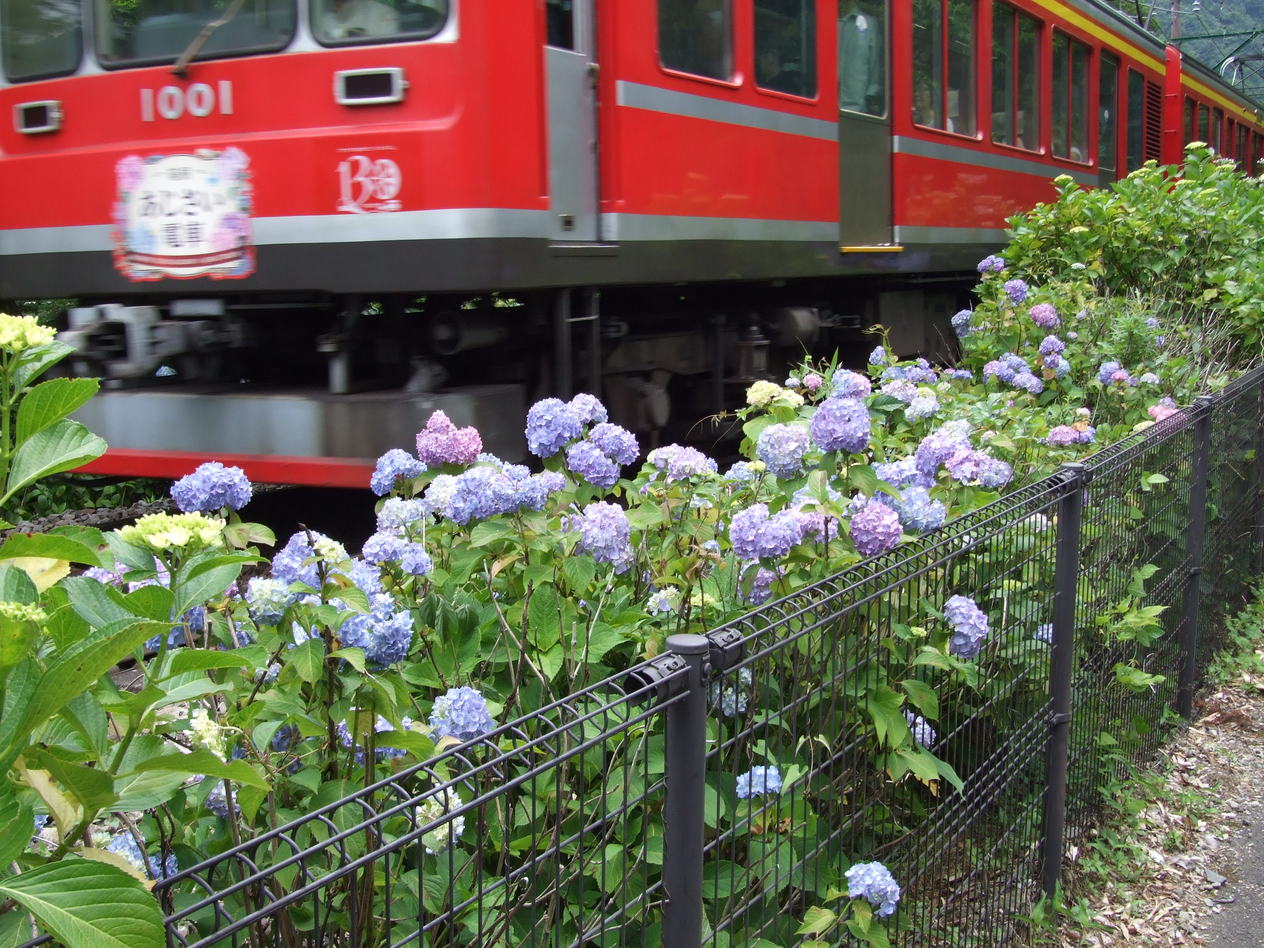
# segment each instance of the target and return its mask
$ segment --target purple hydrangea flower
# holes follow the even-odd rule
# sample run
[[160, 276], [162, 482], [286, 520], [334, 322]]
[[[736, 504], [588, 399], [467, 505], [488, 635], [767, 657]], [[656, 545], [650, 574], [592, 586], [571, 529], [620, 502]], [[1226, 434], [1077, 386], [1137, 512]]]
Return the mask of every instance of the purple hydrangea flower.
[[226, 506], [237, 511], [248, 503], [252, 495], [252, 485], [240, 467], [226, 467], [218, 461], [211, 461], [201, 465], [192, 473], [176, 481], [171, 488], [171, 496], [180, 510], [186, 513], [216, 513]]
[[1029, 290], [1028, 285], [1021, 279], [1013, 279], [1004, 283], [1003, 288], [1006, 293], [1013, 304], [1017, 305], [1021, 304], [1026, 300]]
[[605, 455], [621, 465], [633, 464], [639, 456], [639, 446], [636, 438], [632, 433], [617, 425], [604, 422], [596, 425], [588, 432], [588, 440], [597, 446]]
[[547, 398], [535, 403], [528, 412], [525, 433], [531, 454], [547, 459], [557, 453], [567, 442], [579, 437], [583, 433], [584, 421], [579, 412], [569, 404], [556, 398]]
[[415, 478], [428, 469], [422, 462], [401, 449], [396, 448], [388, 451], [377, 460], [374, 472], [370, 480], [370, 487], [377, 496], [385, 496], [391, 492], [399, 478]]
[[845, 874], [848, 884], [848, 895], [852, 898], [864, 898], [876, 909], [875, 914], [879, 917], [888, 917], [893, 914], [901, 895], [900, 888], [887, 868], [877, 861], [853, 865]]
[[609, 457], [593, 442], [587, 439], [571, 443], [566, 450], [566, 465], [569, 470], [595, 486], [605, 489], [612, 487], [617, 481], [620, 473], [620, 466]]
[[971, 330], [971, 320], [973, 315], [973, 311], [969, 309], [964, 309], [959, 311], [951, 317], [951, 325], [959, 337], [964, 337], [970, 334]]
[[518, 492], [518, 510], [542, 510], [546, 504], [549, 496], [563, 489], [566, 485], [566, 479], [558, 472], [546, 471], [538, 474], [534, 474], [517, 484]]
[[435, 699], [430, 718], [430, 725], [437, 738], [450, 737], [463, 742], [472, 740], [495, 730], [496, 724], [490, 713], [485, 700], [478, 691], [468, 686], [450, 688], [445, 694]]
[[[343, 747], [349, 750], [354, 749], [354, 759], [356, 763], [363, 764], [365, 760], [365, 752], [363, 747], [356, 742], [349, 726], [345, 721], [340, 721], [335, 727], [335, 734]], [[378, 746], [375, 750], [375, 759], [382, 760], [404, 756], [407, 752], [403, 749]], [[374, 733], [394, 732], [395, 728], [385, 717], [377, 715], [374, 725]], [[401, 720], [401, 724], [404, 730], [410, 729], [412, 721], [405, 715]]]
[[886, 365], [888, 360], [887, 354], [885, 350], [882, 346], [877, 346], [871, 352], [868, 358], [868, 364], [876, 366]]
[[748, 799], [758, 796], [780, 794], [782, 787], [782, 779], [777, 766], [754, 766], [747, 772], [737, 777], [736, 792], [739, 799]]
[[1099, 368], [1098, 377], [1099, 382], [1104, 385], [1109, 385], [1114, 378], [1115, 374], [1122, 370], [1119, 362], [1113, 361], [1106, 361], [1101, 364]]
[[607, 423], [608, 415], [606, 408], [596, 396], [588, 393], [578, 393], [569, 401], [569, 406], [583, 424]]
[[416, 436], [417, 457], [430, 468], [445, 465], [465, 465], [474, 463], [482, 450], [482, 439], [474, 427], [457, 428], [442, 410], [436, 410], [430, 417], [425, 426]]
[[809, 423], [811, 438], [823, 451], [843, 451], [849, 453], [859, 453], [868, 446], [871, 434], [872, 423], [867, 407], [857, 398], [831, 396], [819, 405]]
[[1042, 341], [1039, 347], [1039, 351], [1042, 356], [1047, 356], [1060, 353], [1064, 351], [1066, 347], [1064, 342], [1055, 335], [1048, 335]]
[[104, 848], [108, 851], [120, 855], [138, 870], [145, 872], [152, 880], [161, 880], [178, 872], [178, 864], [174, 855], [169, 855], [160, 862], [158, 858], [147, 856], [129, 832], [123, 831], [114, 836]]
[[572, 518], [569, 528], [580, 530], [581, 537], [578, 547], [579, 551], [591, 555], [597, 563], [608, 562], [624, 567], [630, 561], [631, 551], [629, 543], [631, 528], [624, 510], [616, 505], [608, 502], [596, 502], [586, 506], [581, 517]]
[[852, 515], [849, 531], [857, 550], [865, 556], [873, 556], [887, 551], [897, 546], [902, 534], [902, 527], [897, 513], [878, 498], [865, 498], [862, 504]]
[[1147, 318], [1145, 321], [1145, 326], [1152, 330], [1157, 330], [1160, 326], [1160, 322], [1158, 318], [1153, 316]]
[[739, 483], [752, 483], [758, 479], [760, 475], [760, 471], [752, 467], [751, 463], [746, 461], [740, 461], [734, 463], [724, 475], [724, 480]]
[[943, 462], [953, 479], [965, 484], [976, 484], [991, 488], [1003, 486], [1012, 478], [1012, 469], [1008, 463], [995, 458], [982, 451], [970, 449], [965, 449], [956, 452]]
[[753, 568], [755, 572], [749, 590], [744, 596], [744, 601], [752, 605], [760, 605], [772, 597], [772, 585], [778, 577], [778, 573], [753, 563], [749, 568]]
[[[1061, 325], [1061, 320], [1057, 315], [1055, 307], [1048, 303], [1040, 303], [1030, 307], [1029, 316], [1038, 327], [1045, 329], [1054, 329]], [[1016, 304], [1023, 300], [1015, 300]]]
[[1066, 425], [1060, 425], [1051, 429], [1046, 439], [1046, 443], [1055, 446], [1067, 446], [1077, 444], [1089, 444], [1095, 441], [1095, 429], [1091, 426], [1078, 427]]
[[1053, 372], [1055, 378], [1064, 378], [1070, 371], [1070, 363], [1066, 358], [1058, 354], [1053, 354], [1045, 357], [1042, 361], [1045, 368]]
[[718, 469], [714, 459], [710, 458], [693, 448], [673, 444], [654, 449], [648, 453], [646, 461], [660, 472], [664, 472], [669, 483], [685, 479], [692, 476], [715, 473]]
[[802, 473], [804, 456], [810, 445], [809, 429], [801, 424], [774, 424], [764, 428], [757, 439], [756, 450], [758, 458], [764, 462], [770, 472], [781, 479], [792, 478]]
[[762, 558], [781, 558], [803, 539], [805, 520], [794, 510], [783, 510], [770, 518], [766, 504], [757, 503], [734, 515], [729, 528], [730, 541], [736, 555], [742, 559], [754, 561]]
[[933, 476], [928, 476], [917, 468], [914, 456], [909, 456], [893, 462], [881, 463], [874, 466], [875, 473], [879, 479], [897, 488], [913, 485], [928, 487], [932, 485], [934, 481]]
[[914, 455], [916, 470], [926, 478], [933, 479], [941, 465], [960, 450], [969, 450], [968, 423], [962, 420], [957, 420], [946, 424], [928, 434], [919, 444]]
[[944, 610], [945, 616], [952, 630], [949, 647], [950, 653], [969, 661], [977, 656], [989, 631], [988, 618], [971, 598], [960, 595], [954, 595], [945, 602]]
[[1014, 387], [1022, 389], [1032, 394], [1040, 394], [1043, 390], [1044, 386], [1042, 380], [1035, 375], [1029, 372], [1016, 373], [1012, 380]]
[[[813, 372], [804, 376], [802, 384], [805, 389], [810, 393], [814, 393], [819, 390], [824, 380], [819, 374]], [[863, 375], [858, 377], [864, 379]], [[847, 373], [853, 375], [856, 373]]]
[[1005, 262], [1003, 258], [995, 255], [989, 255], [977, 263], [977, 271], [981, 274], [985, 274], [989, 272], [1002, 272], [1005, 268]]
[[885, 395], [896, 399], [909, 405], [918, 396], [918, 389], [915, 383], [906, 379], [892, 379], [882, 383], [880, 390]]
[[928, 749], [932, 747], [937, 741], [937, 733], [924, 717], [905, 709], [904, 714], [915, 741], [920, 745]]
[[919, 390], [918, 394], [909, 402], [905, 410], [905, 418], [910, 421], [916, 421], [932, 416], [938, 412], [940, 406], [938, 400], [932, 390]]

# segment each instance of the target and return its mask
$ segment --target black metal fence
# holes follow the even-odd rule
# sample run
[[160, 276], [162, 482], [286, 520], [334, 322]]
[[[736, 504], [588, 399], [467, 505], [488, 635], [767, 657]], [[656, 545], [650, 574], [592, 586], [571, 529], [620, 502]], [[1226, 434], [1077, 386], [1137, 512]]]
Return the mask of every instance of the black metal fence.
[[[1261, 552], [1264, 373], [1256, 372], [1142, 433], [884, 555], [752, 612], [705, 636], [675, 636], [670, 652], [344, 798], [329, 800], [283, 828], [249, 840], [160, 884], [172, 945], [681, 946], [772, 946], [798, 944], [797, 929], [811, 908], [839, 909], [844, 869], [858, 861], [883, 861], [905, 890], [892, 926], [904, 945], [1000, 945], [1015, 933], [1032, 904], [1060, 878], [1064, 853], [1086, 829], [1103, 786], [1124, 763], [1152, 752], [1173, 712], [1188, 713], [1200, 671], [1216, 642], [1219, 617], [1242, 601]], [[990, 617], [990, 633], [968, 671], [948, 669], [925, 644], [936, 614], [953, 595], [971, 596]], [[1126, 620], [1130, 609], [1163, 604], [1161, 638], [1136, 637]], [[875, 737], [906, 712], [918, 741], [882, 754]], [[756, 768], [776, 766], [781, 792], [761, 794]], [[916, 696], [927, 719], [910, 719]]]

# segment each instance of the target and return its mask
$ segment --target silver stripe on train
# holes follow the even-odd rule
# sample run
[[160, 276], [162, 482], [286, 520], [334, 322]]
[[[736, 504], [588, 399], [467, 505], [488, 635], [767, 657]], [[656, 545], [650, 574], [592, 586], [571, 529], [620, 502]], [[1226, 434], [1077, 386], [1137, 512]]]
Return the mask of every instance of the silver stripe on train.
[[954, 227], [895, 226], [893, 235], [895, 243], [901, 245], [986, 243], [1001, 247], [1009, 243], [1008, 233], [1005, 229]]
[[754, 106], [619, 79], [616, 84], [618, 105], [628, 107], [835, 142], [839, 136], [837, 122], [790, 114], [782, 111]]
[[997, 170], [1027, 174], [1049, 179], [1064, 172], [1083, 185], [1097, 185], [1100, 179], [1096, 173], [1068, 168], [1059, 169], [1040, 161], [1005, 155], [998, 155], [947, 142], [931, 141], [903, 136], [893, 136], [893, 150], [898, 154], [905, 154], [990, 168]]

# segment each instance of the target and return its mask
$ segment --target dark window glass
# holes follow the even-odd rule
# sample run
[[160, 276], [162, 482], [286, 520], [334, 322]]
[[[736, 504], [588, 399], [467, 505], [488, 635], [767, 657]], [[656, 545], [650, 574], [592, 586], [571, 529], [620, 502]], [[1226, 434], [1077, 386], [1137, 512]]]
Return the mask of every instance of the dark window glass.
[[1127, 163], [1126, 170], [1130, 172], [1141, 167], [1144, 163], [1145, 125], [1145, 79], [1140, 73], [1130, 70], [1128, 74], [1127, 129], [1126, 147]]
[[1192, 99], [1187, 96], [1185, 100], [1184, 121], [1184, 140], [1186, 144], [1197, 139], [1197, 103]]
[[70, 0], [0, 0], [0, 17], [3, 23], [2, 46], [4, 73], [11, 82], [68, 74], [77, 70], [82, 58], [82, 36], [79, 4]]
[[1224, 118], [1222, 110], [1217, 107], [1212, 110], [1210, 134], [1208, 141], [1217, 152], [1221, 152], [1224, 147], [1223, 134], [1223, 128]]
[[887, 22], [885, 0], [840, 0], [838, 26], [839, 72], [839, 101], [841, 109], [879, 116], [886, 114], [886, 77], [885, 73]]
[[918, 124], [963, 134], [974, 134], [976, 127], [975, 104], [976, 99], [975, 76], [976, 21], [974, 0], [913, 0], [913, 120]]
[[547, 38], [547, 45], [557, 48], [574, 50], [575, 46], [574, 39], [574, 12], [572, 0], [546, 0]]
[[997, 3], [993, 13], [992, 138], [994, 142], [1033, 150], [1039, 147], [1039, 58], [1040, 24], [1036, 19], [1013, 9], [1006, 4]]
[[757, 0], [754, 8], [755, 76], [757, 85], [765, 89], [806, 97], [815, 97], [817, 90], [815, 58], [816, 44], [816, 22], [814, 4], [809, 0]]
[[1207, 144], [1211, 144], [1210, 116], [1210, 111], [1208, 106], [1204, 104], [1199, 104], [1198, 109], [1198, 118], [1199, 140]]
[[1090, 50], [1087, 46], [1057, 32], [1053, 38], [1052, 113], [1052, 147], [1054, 155], [1080, 162], [1088, 162], [1087, 144], [1088, 114], [1088, 85]]
[[336, 45], [424, 38], [435, 34], [442, 28], [448, 17], [449, 0], [425, 0], [421, 2], [406, 0], [313, 0], [312, 27], [317, 40], [328, 45]]
[[[226, 5], [216, 0], [198, 0], [174, 5], [166, 0], [138, 0], [134, 3], [101, 3], [96, 6], [96, 49], [99, 60], [107, 66], [174, 61], [188, 50], [206, 26], [224, 16], [227, 11]], [[247, 0], [232, 16], [209, 33], [197, 51], [196, 58], [202, 59], [279, 49], [288, 43], [294, 32], [297, 14], [295, 0]]]
[[660, 62], [666, 68], [705, 77], [728, 80], [732, 74], [732, 45], [731, 0], [658, 0]]
[[1118, 62], [1114, 57], [1103, 54], [1100, 61], [1099, 82], [1099, 155], [1098, 159], [1100, 167], [1105, 170], [1114, 170], [1117, 165]]

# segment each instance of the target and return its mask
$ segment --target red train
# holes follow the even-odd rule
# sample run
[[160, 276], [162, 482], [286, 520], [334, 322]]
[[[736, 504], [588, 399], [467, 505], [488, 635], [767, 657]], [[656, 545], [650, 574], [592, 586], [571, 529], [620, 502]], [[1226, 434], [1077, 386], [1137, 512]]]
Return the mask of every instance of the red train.
[[1251, 168], [1264, 154], [1258, 106], [1095, 0], [237, 0], [138, 0], [134, 3], [0, 0], [1, 114], [11, 117], [0, 135], [0, 298], [77, 297], [63, 337], [77, 347], [76, 370], [107, 380], [82, 417], [112, 445], [95, 470], [176, 476], [209, 456], [240, 464], [259, 481], [361, 485], [382, 450], [406, 444], [435, 407], [480, 430], [506, 458], [522, 454], [521, 417], [535, 396], [598, 388], [623, 422], [654, 437], [728, 403], [773, 353], [846, 343], [860, 325], [887, 323], [901, 351], [933, 351], [976, 260], [1001, 246], [1007, 216], [1051, 196], [1050, 177], [1065, 173], [1088, 185], [1110, 182], [1148, 159], [1177, 160], [1185, 140], [1204, 139]]

